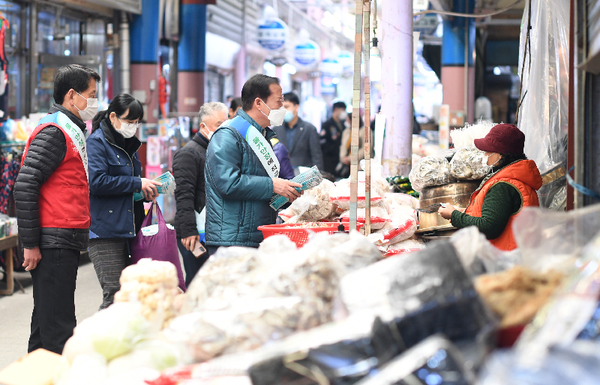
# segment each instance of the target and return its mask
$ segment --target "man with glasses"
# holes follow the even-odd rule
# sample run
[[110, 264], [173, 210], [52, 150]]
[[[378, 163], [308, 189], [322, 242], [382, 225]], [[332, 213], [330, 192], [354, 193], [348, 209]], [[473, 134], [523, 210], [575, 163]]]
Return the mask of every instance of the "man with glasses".
[[280, 166], [269, 140], [276, 135], [268, 126], [282, 125], [286, 111], [283, 104], [282, 90], [278, 78], [257, 74], [250, 78], [242, 88], [242, 109], [238, 110], [236, 117], [226, 122], [213, 134], [207, 149], [205, 172], [206, 178], [206, 219], [205, 234], [208, 251], [211, 256], [219, 246], [242, 246], [257, 247], [264, 238], [258, 226], [276, 223], [277, 212], [270, 207], [269, 203], [273, 194], [285, 195], [291, 202], [301, 195], [294, 189], [302, 185], [279, 178]]

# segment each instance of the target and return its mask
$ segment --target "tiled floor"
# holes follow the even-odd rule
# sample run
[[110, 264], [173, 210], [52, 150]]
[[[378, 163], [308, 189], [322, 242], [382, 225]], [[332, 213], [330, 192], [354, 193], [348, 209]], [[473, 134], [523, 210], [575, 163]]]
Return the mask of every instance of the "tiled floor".
[[[19, 285], [15, 283], [15, 293], [11, 296], [0, 296], [0, 370], [27, 353], [27, 344], [29, 335], [30, 319], [33, 306], [32, 288], [30, 274], [23, 272], [14, 274], [24, 287], [24, 293], [19, 291]], [[76, 315], [79, 322], [95, 313], [102, 302], [102, 293], [92, 263], [87, 259], [82, 258], [78, 273], [76, 295]]]

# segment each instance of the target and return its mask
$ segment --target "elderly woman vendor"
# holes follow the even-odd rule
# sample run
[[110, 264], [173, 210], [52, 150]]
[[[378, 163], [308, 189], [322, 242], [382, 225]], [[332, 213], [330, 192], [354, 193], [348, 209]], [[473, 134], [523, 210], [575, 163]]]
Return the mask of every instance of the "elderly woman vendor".
[[498, 124], [492, 128], [485, 138], [474, 140], [475, 146], [480, 150], [485, 152], [486, 164], [492, 168], [479, 187], [472, 195], [469, 204], [463, 213], [449, 204], [439, 209], [440, 214], [444, 219], [449, 219], [454, 227], [460, 228], [475, 226], [481, 231], [494, 246], [502, 250], [512, 250], [516, 248], [516, 244], [512, 230], [512, 223], [525, 206], [539, 206], [538, 196], [536, 192], [542, 185], [542, 179], [539, 171], [534, 161], [527, 159], [523, 152], [524, 148], [525, 135], [515, 126], [511, 124]]

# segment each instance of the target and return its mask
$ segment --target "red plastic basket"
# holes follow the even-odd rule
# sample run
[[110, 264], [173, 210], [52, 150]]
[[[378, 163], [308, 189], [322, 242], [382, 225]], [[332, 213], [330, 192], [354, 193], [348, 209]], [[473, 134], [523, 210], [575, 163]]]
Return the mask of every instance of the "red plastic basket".
[[289, 224], [279, 224], [259, 226], [258, 229], [262, 231], [264, 238], [267, 238], [271, 236], [280, 234], [285, 235], [292, 241], [296, 243], [297, 247], [302, 247], [308, 240], [309, 234], [317, 232], [327, 232], [331, 234], [337, 231], [337, 222], [332, 222], [328, 223], [310, 223], [319, 227], [306, 227], [307, 223]]

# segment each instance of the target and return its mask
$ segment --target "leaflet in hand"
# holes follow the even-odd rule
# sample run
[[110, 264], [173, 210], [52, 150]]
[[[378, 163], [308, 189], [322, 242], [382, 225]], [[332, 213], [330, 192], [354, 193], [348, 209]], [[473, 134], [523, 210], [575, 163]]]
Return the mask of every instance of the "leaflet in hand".
[[[309, 169], [293, 178], [291, 181], [302, 184], [302, 188], [295, 188], [298, 192], [309, 189], [315, 187], [320, 184], [323, 180], [322, 174], [321, 174], [316, 166], [314, 166]], [[273, 194], [272, 199], [271, 197], [270, 205], [274, 210], [278, 210], [288, 202], [289, 202], [289, 199], [277, 194]]]
[[[169, 195], [174, 193], [176, 186], [175, 180], [173, 176], [169, 170], [156, 178], [154, 180], [163, 184], [160, 186], [156, 186], [159, 194]], [[134, 200], [137, 201], [144, 199], [144, 195], [141, 193], [134, 193]]]

